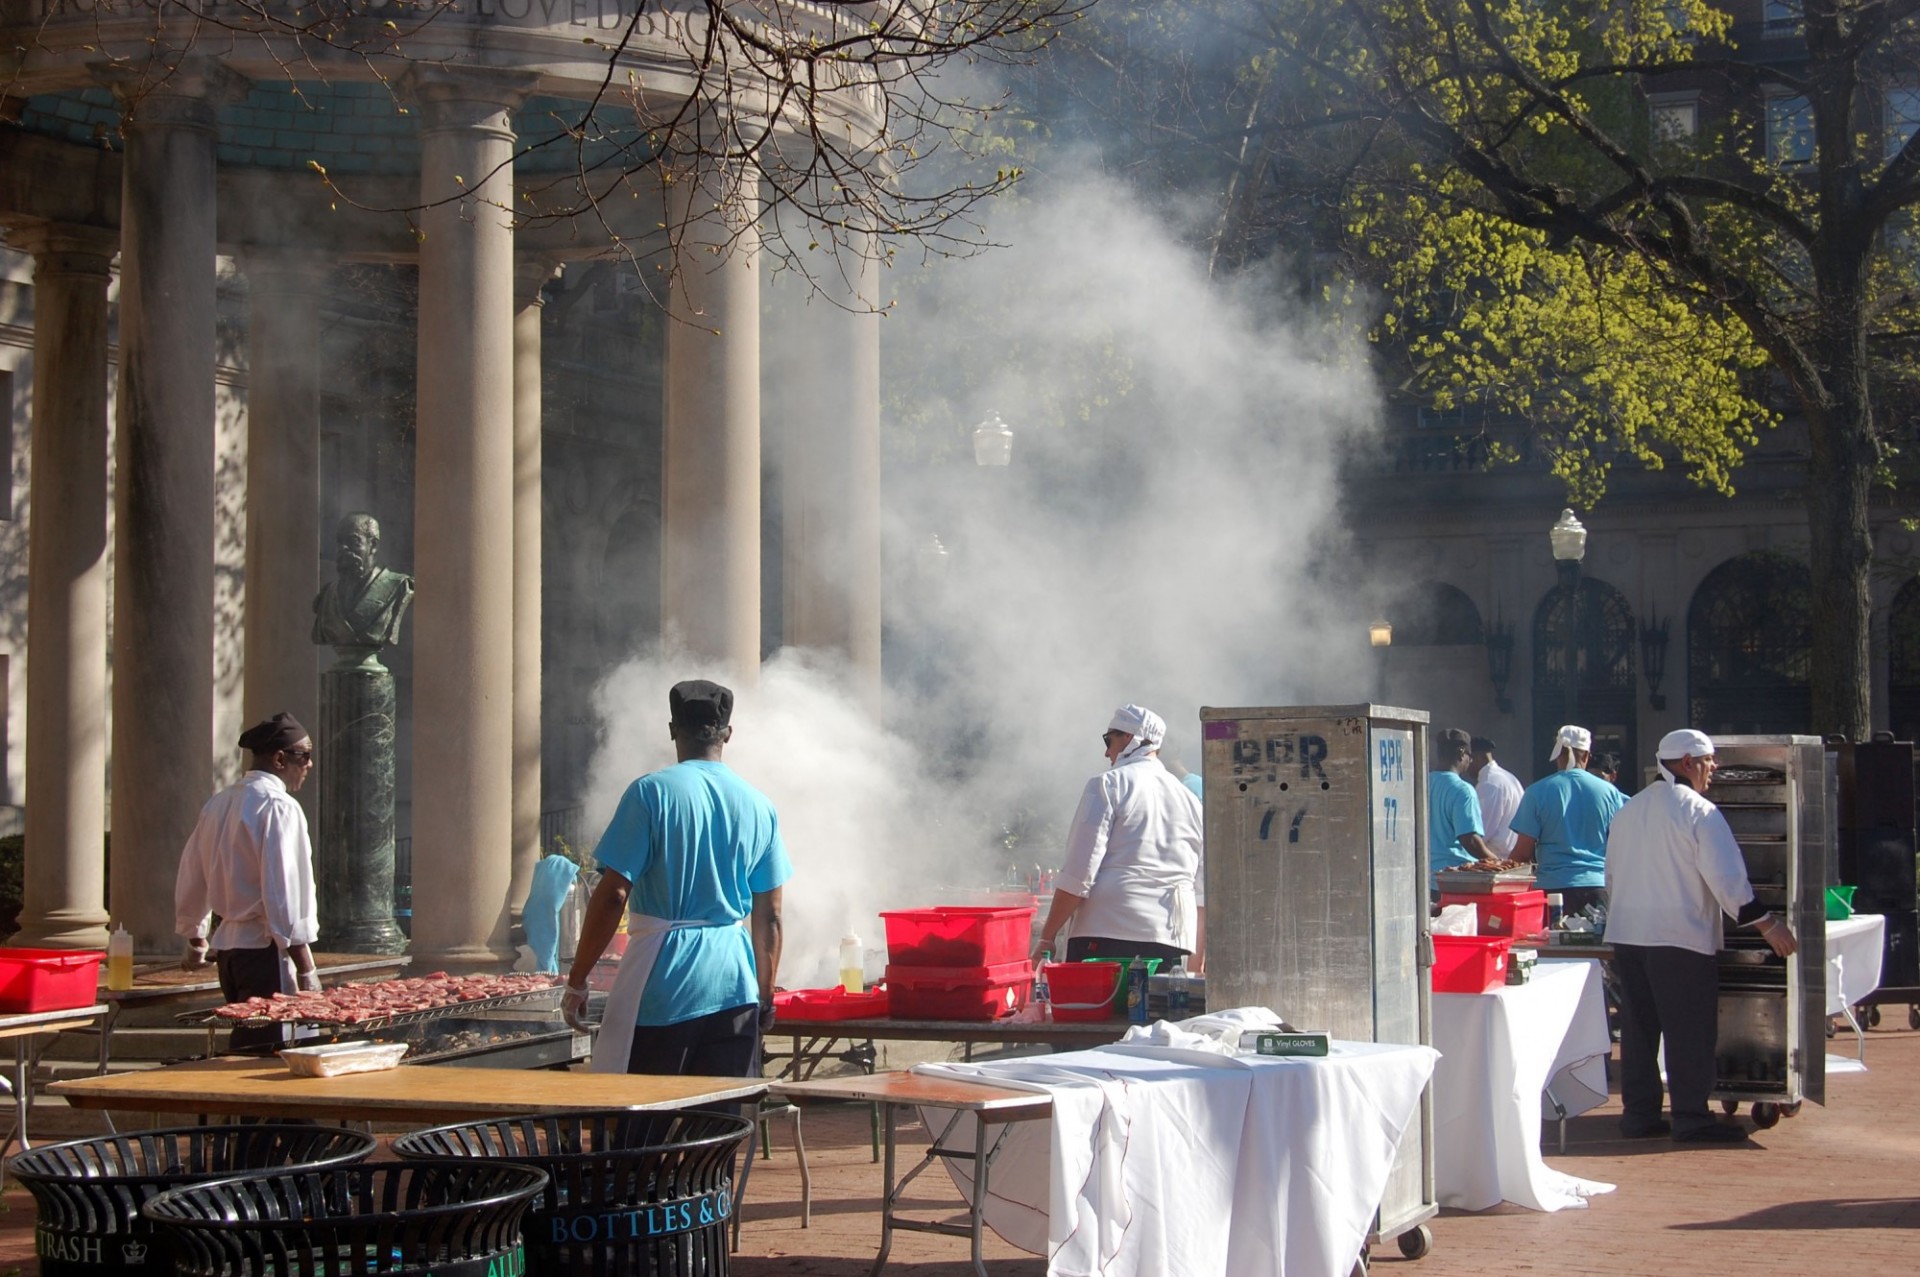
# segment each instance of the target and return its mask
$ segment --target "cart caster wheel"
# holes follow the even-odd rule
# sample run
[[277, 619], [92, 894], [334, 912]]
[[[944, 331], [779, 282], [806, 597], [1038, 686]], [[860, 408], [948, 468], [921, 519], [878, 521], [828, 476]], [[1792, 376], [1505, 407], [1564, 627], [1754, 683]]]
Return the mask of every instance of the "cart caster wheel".
[[1432, 1249], [1433, 1238], [1431, 1229], [1423, 1224], [1400, 1234], [1397, 1239], [1399, 1250], [1406, 1259], [1415, 1260], [1425, 1257]]
[[[1908, 1022], [1910, 1029], [1920, 1030], [1920, 1006], [1910, 1006], [1908, 1012]], [[1878, 1020], [1877, 1007], [1873, 1013], [1876, 1024]]]
[[1798, 1115], [1802, 1107], [1802, 1101], [1795, 1101], [1790, 1103], [1781, 1105], [1779, 1109], [1781, 1117], [1792, 1118]]
[[1752, 1106], [1751, 1115], [1757, 1127], [1762, 1130], [1770, 1129], [1778, 1124], [1782, 1115], [1779, 1105], [1769, 1102], [1757, 1102]]
[[1825, 1037], [1830, 1040], [1836, 1037], [1837, 1030], [1835, 1021], [1830, 1017], [1825, 1024]]
[[1723, 1100], [1719, 1101], [1720, 1107], [1723, 1113], [1729, 1116], [1735, 1115], [1738, 1112], [1739, 1102], [1734, 1100]]
[[[1875, 1006], [1869, 1009], [1867, 1016], [1867, 1025], [1871, 1028], [1878, 1027], [1883, 1019], [1879, 1006]], [[1920, 1028], [1920, 1013], [1916, 1013], [1916, 1009], [1910, 1008], [1909, 1015], [1910, 1027]]]

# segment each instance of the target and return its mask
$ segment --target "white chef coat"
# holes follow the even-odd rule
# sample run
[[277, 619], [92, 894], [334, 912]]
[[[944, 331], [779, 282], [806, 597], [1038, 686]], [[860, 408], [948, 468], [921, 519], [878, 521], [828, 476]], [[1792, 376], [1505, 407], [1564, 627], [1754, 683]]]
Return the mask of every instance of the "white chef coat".
[[1515, 775], [1500, 767], [1496, 760], [1489, 759], [1476, 782], [1476, 792], [1480, 804], [1484, 829], [1484, 838], [1490, 849], [1503, 859], [1509, 858], [1517, 838], [1509, 827], [1522, 799], [1524, 787]]
[[1692, 789], [1663, 779], [1654, 781], [1626, 803], [1614, 817], [1607, 838], [1606, 881], [1609, 898], [1605, 938], [1609, 943], [1677, 947], [1712, 956], [1722, 947], [1722, 915], [1736, 916], [1754, 897], [1741, 850], [1724, 816], [1710, 800]]
[[316, 894], [312, 870], [312, 851], [304, 812], [277, 775], [255, 769], [207, 801], [181, 855], [176, 880], [176, 932], [183, 937], [205, 937], [209, 910], [222, 919], [210, 945], [216, 952], [313, 943], [318, 933]]
[[1071, 918], [1071, 935], [1171, 945], [1192, 950], [1195, 937], [1182, 933], [1182, 904], [1204, 907], [1204, 839], [1202, 802], [1154, 756], [1145, 756], [1103, 771], [1088, 782], [1068, 835], [1065, 859], [1054, 886], [1085, 899]]

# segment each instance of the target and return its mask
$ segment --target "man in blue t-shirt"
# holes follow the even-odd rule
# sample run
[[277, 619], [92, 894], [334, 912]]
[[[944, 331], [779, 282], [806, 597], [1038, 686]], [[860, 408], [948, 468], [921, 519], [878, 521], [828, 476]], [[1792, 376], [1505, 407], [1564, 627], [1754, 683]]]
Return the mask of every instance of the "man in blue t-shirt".
[[771, 802], [720, 761], [731, 734], [732, 691], [703, 679], [676, 684], [668, 695], [678, 764], [640, 778], [629, 786], [594, 852], [602, 875], [586, 911], [563, 1005], [569, 1023], [584, 1031], [587, 979], [614, 934], [623, 911], [630, 911], [627, 948], [593, 1055], [597, 1071], [751, 1077], [760, 1072], [759, 1038], [772, 1023], [772, 1000], [782, 940], [781, 894], [791, 868]]
[[1447, 729], [1436, 734], [1428, 786], [1430, 885], [1437, 889], [1437, 872], [1478, 861], [1496, 862], [1497, 858], [1485, 841], [1481, 810], [1475, 787], [1463, 777], [1471, 756], [1469, 735], [1459, 729]]
[[1563, 911], [1575, 914], [1591, 904], [1605, 905], [1605, 862], [1607, 838], [1614, 814], [1626, 803], [1626, 797], [1616, 786], [1587, 769], [1591, 756], [1591, 733], [1575, 724], [1560, 727], [1550, 760], [1558, 770], [1527, 788], [1510, 826], [1516, 835], [1514, 859], [1537, 862], [1536, 887], [1561, 894]]

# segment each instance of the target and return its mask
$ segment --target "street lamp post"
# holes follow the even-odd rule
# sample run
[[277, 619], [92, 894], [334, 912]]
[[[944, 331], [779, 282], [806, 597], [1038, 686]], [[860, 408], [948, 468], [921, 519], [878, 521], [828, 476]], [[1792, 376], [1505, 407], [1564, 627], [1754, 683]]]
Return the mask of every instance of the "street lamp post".
[[976, 464], [982, 467], [1004, 467], [1009, 465], [1013, 438], [1013, 432], [996, 411], [990, 411], [987, 417], [972, 429], [972, 439]]
[[1386, 704], [1386, 662], [1392, 639], [1392, 625], [1383, 618], [1369, 623], [1369, 642], [1375, 653], [1376, 673], [1376, 687], [1375, 694], [1377, 703]]
[[1581, 564], [1585, 551], [1587, 531], [1570, 509], [1563, 509], [1562, 514], [1550, 530], [1551, 547], [1567, 602], [1564, 618], [1564, 665], [1563, 670], [1565, 701], [1564, 723], [1570, 724], [1578, 722], [1578, 646], [1580, 634], [1580, 590]]

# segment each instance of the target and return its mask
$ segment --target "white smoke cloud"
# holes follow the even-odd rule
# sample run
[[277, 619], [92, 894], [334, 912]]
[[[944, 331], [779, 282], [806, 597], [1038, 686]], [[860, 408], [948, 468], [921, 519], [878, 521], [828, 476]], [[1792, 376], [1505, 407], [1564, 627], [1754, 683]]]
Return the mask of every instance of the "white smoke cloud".
[[[878, 910], [928, 904], [1059, 859], [1059, 841], [1087, 778], [1104, 765], [1097, 739], [1115, 706], [1137, 700], [1169, 720], [1168, 754], [1198, 770], [1200, 705], [1349, 703], [1369, 698], [1364, 592], [1341, 564], [1336, 471], [1344, 450], [1373, 428], [1378, 403], [1362, 357], [1331, 323], [1260, 279], [1215, 283], [1173, 219], [1144, 210], [1117, 184], [1092, 176], [1051, 184], [998, 214], [990, 233], [1006, 247], [943, 268], [936, 286], [915, 291], [884, 330], [889, 383], [900, 387], [889, 443], [933, 459], [888, 467], [888, 696], [884, 731], [861, 716], [830, 660], [783, 651], [741, 696], [727, 761], [775, 801], [797, 870], [786, 894], [789, 987], [832, 982], [833, 948], [847, 925], [879, 944]], [[632, 777], [673, 760], [666, 734], [666, 689], [680, 678], [725, 675], [657, 654], [622, 667], [600, 689], [603, 720], [616, 723], [597, 758], [586, 815], [598, 827]], [[966, 428], [995, 408], [1016, 430], [1012, 466], [980, 470], [963, 451]], [[927, 550], [936, 534], [951, 552], [937, 571]], [[804, 381], [782, 380], [778, 395], [808, 394]], [[921, 434], [901, 437], [901, 418], [918, 422]]]

